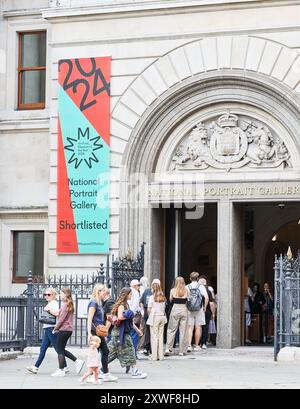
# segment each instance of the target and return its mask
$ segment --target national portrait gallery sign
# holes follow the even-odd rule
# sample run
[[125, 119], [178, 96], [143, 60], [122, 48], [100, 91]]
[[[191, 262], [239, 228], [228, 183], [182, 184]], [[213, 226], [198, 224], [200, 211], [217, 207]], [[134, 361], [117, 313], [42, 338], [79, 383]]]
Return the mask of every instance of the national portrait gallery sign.
[[184, 183], [153, 183], [149, 184], [148, 197], [150, 203], [169, 202], [187, 202], [191, 201], [200, 202], [204, 200], [218, 200], [227, 199], [239, 201], [248, 200], [258, 200], [262, 201], [267, 200], [300, 200], [300, 182], [295, 181], [277, 182], [272, 182], [252, 182], [238, 183], [234, 182], [230, 183], [204, 183], [200, 184]]

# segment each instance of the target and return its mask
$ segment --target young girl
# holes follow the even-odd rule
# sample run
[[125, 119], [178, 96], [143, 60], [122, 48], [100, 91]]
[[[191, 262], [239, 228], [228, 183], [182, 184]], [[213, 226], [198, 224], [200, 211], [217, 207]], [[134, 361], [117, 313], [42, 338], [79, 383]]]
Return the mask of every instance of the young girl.
[[62, 306], [59, 312], [58, 316], [58, 320], [54, 328], [53, 333], [58, 332], [57, 337], [57, 343], [56, 348], [58, 355], [59, 369], [50, 376], [61, 377], [65, 376], [65, 371], [63, 370], [65, 363], [65, 356], [75, 362], [76, 372], [79, 373], [84, 365], [84, 361], [76, 358], [75, 356], [65, 349], [67, 343], [72, 334], [73, 329], [74, 307], [71, 291], [69, 288], [62, 288], [60, 292], [60, 296], [62, 301]]
[[140, 337], [143, 333], [137, 328], [133, 322], [134, 313], [129, 308], [128, 302], [131, 298], [132, 292], [131, 288], [123, 288], [120, 293], [119, 297], [114, 305], [110, 314], [116, 319], [113, 319], [114, 327], [112, 331], [112, 337], [109, 346], [109, 354], [108, 361], [110, 362], [117, 358], [118, 358], [122, 367], [131, 367], [132, 378], [140, 379], [148, 377], [146, 373], [142, 373], [136, 366], [136, 356], [134, 346], [130, 334], [131, 329], [133, 328], [139, 333]]
[[85, 380], [91, 375], [94, 374], [94, 384], [102, 384], [102, 381], [99, 379], [98, 381], [99, 372], [100, 360], [100, 356], [98, 352], [98, 348], [100, 347], [101, 339], [97, 336], [92, 336], [90, 337], [89, 346], [89, 350], [87, 360], [87, 367], [88, 369], [84, 374], [79, 380], [80, 384], [85, 384]]

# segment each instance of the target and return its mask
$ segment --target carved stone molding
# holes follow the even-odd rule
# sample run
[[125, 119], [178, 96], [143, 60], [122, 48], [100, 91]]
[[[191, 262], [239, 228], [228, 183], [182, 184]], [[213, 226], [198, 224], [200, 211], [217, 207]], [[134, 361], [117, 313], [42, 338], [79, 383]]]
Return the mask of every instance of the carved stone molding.
[[264, 168], [280, 168], [292, 167], [290, 160], [290, 154], [283, 140], [272, 130], [267, 125], [256, 119], [243, 115], [237, 115], [229, 111], [219, 116], [203, 122], [198, 122], [194, 128], [190, 131], [175, 150], [169, 169], [170, 171], [183, 170], [204, 170], [209, 168], [222, 169], [227, 171], [244, 167], [261, 169]]

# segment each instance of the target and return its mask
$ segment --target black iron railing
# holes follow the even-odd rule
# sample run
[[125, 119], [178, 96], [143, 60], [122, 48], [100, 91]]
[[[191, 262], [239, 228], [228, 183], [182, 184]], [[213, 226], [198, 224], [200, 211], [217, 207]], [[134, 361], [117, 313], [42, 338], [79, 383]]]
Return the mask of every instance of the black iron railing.
[[144, 249], [145, 243], [142, 243], [140, 250], [136, 258], [132, 258], [130, 252], [125, 256], [121, 258], [107, 257], [106, 264], [101, 263], [97, 272], [89, 275], [52, 275], [46, 278], [33, 275], [29, 272], [27, 284], [27, 288], [20, 297], [0, 297], [0, 349], [22, 349], [26, 346], [36, 346], [40, 345], [42, 334], [42, 325], [38, 322], [44, 307], [45, 303], [43, 296], [44, 292], [47, 287], [52, 287], [59, 293], [60, 289], [64, 287], [70, 288], [75, 305], [74, 330], [70, 339], [70, 344], [82, 347], [87, 344], [87, 318], [85, 313], [88, 301], [91, 296], [93, 288], [97, 283], [105, 284], [111, 291], [111, 296], [115, 299], [119, 293], [121, 288], [129, 285], [132, 279], [140, 279], [144, 274]]
[[277, 360], [277, 355], [281, 348], [288, 346], [300, 346], [300, 253], [299, 251], [297, 257], [293, 258], [291, 254], [275, 258], [275, 300], [274, 345], [274, 359]]

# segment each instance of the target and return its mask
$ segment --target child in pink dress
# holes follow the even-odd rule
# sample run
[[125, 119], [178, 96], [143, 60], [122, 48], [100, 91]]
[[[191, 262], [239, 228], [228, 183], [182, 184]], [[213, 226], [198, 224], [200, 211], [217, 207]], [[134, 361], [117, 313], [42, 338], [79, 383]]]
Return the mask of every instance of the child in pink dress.
[[99, 347], [101, 342], [100, 338], [97, 336], [91, 336], [89, 344], [89, 348], [87, 360], [87, 370], [84, 374], [79, 380], [80, 384], [85, 384], [86, 380], [90, 375], [94, 374], [94, 384], [102, 384], [102, 380], [98, 380], [100, 363], [100, 358], [98, 350]]

